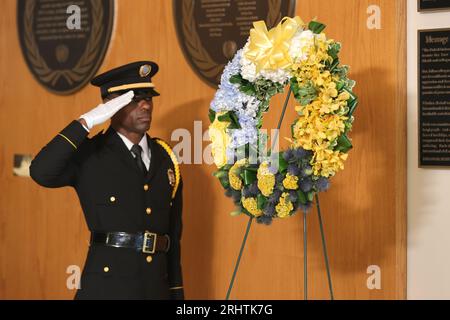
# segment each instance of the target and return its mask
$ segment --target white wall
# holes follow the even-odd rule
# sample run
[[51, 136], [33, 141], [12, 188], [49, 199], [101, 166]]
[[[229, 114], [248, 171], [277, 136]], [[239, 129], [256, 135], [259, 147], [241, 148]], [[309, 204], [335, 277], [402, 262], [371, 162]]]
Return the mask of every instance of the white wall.
[[408, 112], [407, 116], [408, 132], [408, 231], [408, 266], [407, 271], [408, 299], [450, 299], [450, 169], [424, 169], [418, 168], [418, 130], [417, 79], [417, 29], [450, 28], [450, 12], [424, 13], [417, 12], [417, 0], [408, 0], [407, 32], [408, 50]]

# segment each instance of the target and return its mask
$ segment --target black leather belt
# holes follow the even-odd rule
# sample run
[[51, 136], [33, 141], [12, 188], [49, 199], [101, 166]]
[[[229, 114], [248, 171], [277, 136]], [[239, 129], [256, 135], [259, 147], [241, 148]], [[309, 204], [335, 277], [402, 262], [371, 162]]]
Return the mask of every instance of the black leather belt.
[[146, 232], [134, 234], [123, 232], [92, 232], [90, 243], [100, 244], [113, 247], [128, 248], [143, 252], [143, 253], [152, 254], [156, 252], [167, 252], [170, 248], [170, 237], [167, 235], [158, 235], [158, 234], [146, 231]]

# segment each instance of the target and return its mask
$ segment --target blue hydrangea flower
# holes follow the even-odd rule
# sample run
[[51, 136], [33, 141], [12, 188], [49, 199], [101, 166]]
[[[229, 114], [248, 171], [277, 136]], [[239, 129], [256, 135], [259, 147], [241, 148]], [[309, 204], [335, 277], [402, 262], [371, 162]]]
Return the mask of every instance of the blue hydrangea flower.
[[330, 186], [329, 181], [328, 179], [324, 177], [320, 177], [316, 182], [315, 184], [317, 188], [320, 192], [328, 190], [329, 186]]
[[312, 191], [311, 190], [313, 186], [313, 183], [311, 178], [310, 177], [306, 177], [301, 179], [299, 184], [301, 191], [306, 192]]
[[271, 195], [269, 197], [268, 201], [271, 203], [278, 203], [279, 201], [279, 199], [282, 193], [279, 189], [275, 189]]
[[299, 203], [298, 205], [298, 209], [302, 211], [302, 212], [304, 211], [308, 211], [310, 210], [312, 206], [312, 202], [307, 202], [307, 204], [305, 204]]
[[296, 203], [298, 199], [298, 195], [296, 191], [292, 190], [290, 191], [289, 192], [289, 198], [292, 203]]
[[257, 218], [257, 223], [268, 225], [270, 225], [272, 222], [272, 217], [268, 217], [268, 216], [263, 215], [258, 217]]
[[294, 154], [293, 149], [290, 148], [285, 151], [284, 150], [283, 156], [284, 160], [288, 161], [288, 162], [292, 159]]
[[297, 165], [293, 164], [290, 164], [287, 169], [287, 171], [290, 175], [297, 176], [299, 175], [301, 170], [300, 169]]
[[313, 171], [312, 172], [312, 167], [310, 165], [306, 165], [301, 171], [300, 176], [303, 177], [307, 177], [311, 175]]
[[250, 197], [256, 197], [258, 194], [258, 188], [256, 182], [251, 184], [247, 186], [245, 186], [242, 190], [242, 195], [247, 198]]
[[307, 151], [300, 147], [293, 150], [293, 156], [296, 160], [300, 160], [305, 158], [309, 155]]
[[254, 182], [253, 183], [249, 185], [249, 191], [256, 196], [257, 195], [259, 191], [257, 186], [257, 182], [256, 181]]
[[241, 70], [240, 61], [242, 49], [237, 52], [232, 60], [226, 66], [221, 77], [221, 82], [217, 91], [210, 105], [211, 109], [217, 112], [234, 110], [238, 106], [242, 105], [242, 97], [244, 94], [239, 91], [238, 86], [229, 82], [230, 77], [233, 75], [239, 74]]
[[285, 177], [283, 174], [279, 173], [275, 175], [276, 183], [282, 183]]
[[232, 190], [229, 188], [228, 187], [225, 191], [225, 196], [230, 197], [232, 196]]
[[231, 190], [231, 196], [232, 198], [235, 203], [239, 203], [241, 199], [241, 192], [236, 190]]
[[275, 215], [275, 204], [273, 203], [268, 203], [264, 209], [263, 210], [264, 215], [272, 217]]
[[272, 174], [275, 174], [273, 175], [277, 174], [278, 170], [275, 166], [272, 165], [268, 167], [268, 171]]

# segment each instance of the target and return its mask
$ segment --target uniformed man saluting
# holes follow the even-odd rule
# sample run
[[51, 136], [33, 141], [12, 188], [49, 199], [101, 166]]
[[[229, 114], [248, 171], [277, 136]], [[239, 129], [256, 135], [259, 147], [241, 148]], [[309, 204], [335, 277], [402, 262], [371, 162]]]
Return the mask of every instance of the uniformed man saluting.
[[[50, 141], [31, 162], [30, 173], [34, 181], [45, 187], [53, 188], [67, 186], [74, 187], [78, 195], [91, 236], [89, 249], [81, 278], [81, 286], [74, 299], [184, 299], [180, 258], [180, 242], [182, 227], [182, 185], [176, 157], [165, 142], [156, 138], [150, 138], [147, 133], [151, 125], [153, 105], [152, 97], [158, 95], [150, 79], [158, 72], [158, 65], [150, 61], [142, 61], [125, 65], [102, 74], [91, 80], [93, 85], [100, 87], [103, 103], [73, 121]], [[111, 119], [108, 130], [88, 139], [88, 131], [94, 126]]]

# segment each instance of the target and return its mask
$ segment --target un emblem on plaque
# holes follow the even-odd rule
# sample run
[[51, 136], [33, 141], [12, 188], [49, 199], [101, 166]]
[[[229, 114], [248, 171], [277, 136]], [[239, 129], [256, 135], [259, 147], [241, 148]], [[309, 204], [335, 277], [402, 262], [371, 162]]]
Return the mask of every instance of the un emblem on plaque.
[[226, 64], [234, 55], [237, 50], [245, 45], [253, 22], [259, 20], [264, 20], [270, 29], [280, 22], [281, 18], [285, 16], [292, 16], [295, 11], [295, 0], [173, 0], [174, 16], [177, 34], [183, 52], [190, 65], [199, 77], [210, 85], [216, 88], [220, 82], [220, 77]]
[[[113, 27], [114, 15], [114, 0], [88, 0], [66, 1], [31, 0], [18, 0], [17, 9], [17, 15], [18, 33], [23, 54], [27, 64], [35, 78], [48, 90], [57, 94], [70, 94], [82, 88], [97, 71], [102, 62], [109, 44]], [[79, 22], [77, 27], [70, 29], [67, 23], [72, 14], [76, 14]]]

